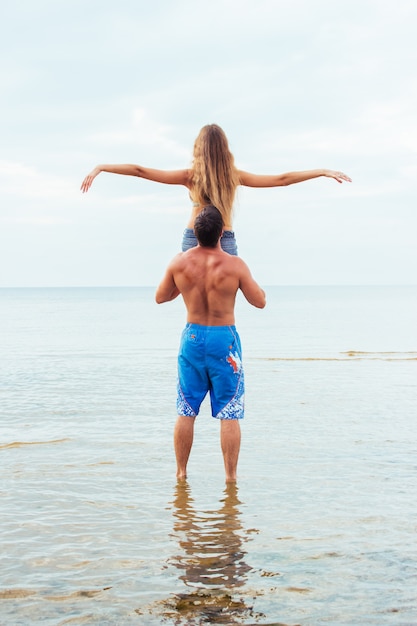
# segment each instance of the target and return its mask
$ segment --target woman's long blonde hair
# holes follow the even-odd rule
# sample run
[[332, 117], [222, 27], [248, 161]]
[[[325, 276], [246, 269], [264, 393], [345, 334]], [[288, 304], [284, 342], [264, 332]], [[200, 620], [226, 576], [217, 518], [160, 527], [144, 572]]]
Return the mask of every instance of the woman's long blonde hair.
[[191, 184], [190, 190], [193, 201], [203, 206], [211, 204], [218, 208], [226, 225], [231, 225], [234, 199], [237, 187], [239, 183], [238, 172], [234, 164], [234, 158], [229, 149], [227, 138], [223, 130], [217, 124], [211, 124], [203, 127], [194, 143]]

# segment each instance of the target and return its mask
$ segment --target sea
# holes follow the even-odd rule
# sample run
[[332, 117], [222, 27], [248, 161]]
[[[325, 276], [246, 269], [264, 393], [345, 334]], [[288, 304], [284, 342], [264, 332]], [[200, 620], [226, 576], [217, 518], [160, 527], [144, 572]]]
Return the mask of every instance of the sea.
[[197, 420], [186, 482], [176, 482], [172, 434], [176, 415], [176, 355], [186, 313], [181, 299], [157, 306], [151, 287], [0, 289], [0, 511], [1, 527], [0, 586], [0, 624], [7, 626], [122, 625], [139, 626], [227, 624], [282, 626], [417, 626], [417, 286], [306, 287], [266, 287], [267, 305], [263, 310], [253, 308], [239, 295], [236, 307], [236, 324], [242, 340], [246, 383], [246, 409], [236, 484], [226, 484], [219, 440], [219, 422], [211, 417], [208, 398]]

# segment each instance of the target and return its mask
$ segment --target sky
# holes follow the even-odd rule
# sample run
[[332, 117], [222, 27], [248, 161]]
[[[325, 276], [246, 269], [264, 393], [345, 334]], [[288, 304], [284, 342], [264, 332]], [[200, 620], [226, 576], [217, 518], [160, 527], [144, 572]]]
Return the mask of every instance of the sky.
[[320, 168], [340, 169], [354, 181], [342, 184], [325, 177], [290, 186], [271, 189], [238, 188], [234, 224], [239, 252], [261, 285], [325, 285], [416, 284], [417, 256], [417, 48], [415, 41], [417, 10], [416, 0], [314, 0], [155, 0], [149, 3], [142, 0], [18, 0], [0, 5], [0, 287], [130, 286], [157, 285], [170, 259], [178, 252], [191, 207], [186, 188], [167, 186], [136, 178], [101, 173], [87, 194], [80, 193], [81, 180], [99, 163], [133, 163], [163, 169], [182, 169], [191, 166], [193, 142], [203, 124], [218, 123], [225, 131], [238, 168], [261, 174]]

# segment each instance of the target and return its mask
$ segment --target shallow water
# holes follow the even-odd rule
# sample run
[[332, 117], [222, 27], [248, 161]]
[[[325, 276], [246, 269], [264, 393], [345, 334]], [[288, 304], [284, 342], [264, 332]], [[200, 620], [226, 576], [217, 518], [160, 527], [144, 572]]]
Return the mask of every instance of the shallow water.
[[237, 485], [225, 487], [217, 421], [211, 419], [207, 402], [198, 421], [187, 483], [176, 484], [171, 432], [175, 418], [175, 357], [184, 317], [181, 301], [156, 307], [151, 289], [0, 290], [0, 440], [2, 557], [0, 568], [0, 623], [9, 625], [118, 624], [192, 624], [409, 625], [417, 624], [417, 506], [416, 502], [417, 288], [269, 288], [268, 307], [260, 312], [239, 301], [237, 323], [242, 338], [247, 385], [246, 411]]

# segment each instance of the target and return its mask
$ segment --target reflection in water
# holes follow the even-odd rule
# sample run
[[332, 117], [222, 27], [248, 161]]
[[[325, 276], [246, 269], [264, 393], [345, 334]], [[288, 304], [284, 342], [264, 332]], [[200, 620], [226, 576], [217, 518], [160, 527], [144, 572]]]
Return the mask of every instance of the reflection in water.
[[169, 561], [181, 571], [179, 578], [189, 587], [195, 588], [189, 593], [177, 594], [169, 604], [171, 608], [170, 617], [176, 617], [175, 623], [198, 624], [207, 623], [240, 624], [239, 617], [257, 617], [243, 599], [232, 596], [233, 592], [245, 584], [247, 574], [252, 568], [243, 560], [246, 553], [243, 548], [244, 543], [248, 538], [248, 532], [243, 529], [240, 519], [238, 489], [235, 483], [227, 484], [218, 510], [196, 512], [190, 488], [186, 482], [177, 483], [173, 503], [174, 533], [182, 552]]
[[179, 483], [176, 488], [175, 497], [173, 503], [175, 520], [174, 527], [174, 533], [178, 538], [183, 554], [173, 558], [173, 563], [184, 572], [179, 578], [188, 586], [227, 588], [238, 587], [244, 584], [247, 572], [251, 569], [243, 560], [245, 555], [242, 546], [244, 540], [240, 518], [238, 493], [236, 484], [228, 484], [225, 490], [220, 509], [216, 511], [197, 512], [194, 508], [189, 485], [185, 483]]

